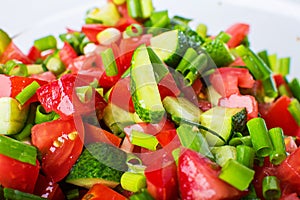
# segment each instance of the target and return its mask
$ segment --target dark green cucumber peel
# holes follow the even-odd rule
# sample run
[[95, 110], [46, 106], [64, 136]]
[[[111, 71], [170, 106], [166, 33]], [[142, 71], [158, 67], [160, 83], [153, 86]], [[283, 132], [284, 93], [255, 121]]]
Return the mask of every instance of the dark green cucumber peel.
[[127, 160], [127, 154], [121, 150], [109, 144], [103, 143], [98, 142], [87, 145], [85, 149], [75, 164], [72, 168], [69, 174], [66, 179], [66, 182], [83, 187], [89, 188], [96, 183], [102, 183], [113, 187], [119, 184], [122, 175], [127, 169], [126, 158]]
[[3, 191], [3, 195], [5, 200], [47, 200], [47, 199], [33, 194], [27, 193], [17, 190], [16, 190], [9, 188], [4, 188]]
[[131, 66], [130, 76], [131, 76], [130, 86], [132, 97], [133, 104], [136, 112], [141, 119], [146, 122], [157, 123], [161, 120], [165, 113], [165, 111], [161, 101], [160, 95], [156, 81], [152, 65], [149, 56], [147, 49], [145, 45], [142, 45], [136, 49], [133, 55]]
[[34, 146], [30, 145], [24, 143], [8, 137], [3, 135], [0, 135], [0, 154], [4, 155], [17, 160], [21, 162], [27, 163], [36, 166], [37, 150]]

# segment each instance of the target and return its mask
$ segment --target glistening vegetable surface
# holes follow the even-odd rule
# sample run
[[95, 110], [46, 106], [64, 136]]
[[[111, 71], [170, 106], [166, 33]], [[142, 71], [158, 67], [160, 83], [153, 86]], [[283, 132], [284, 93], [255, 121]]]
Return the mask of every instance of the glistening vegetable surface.
[[209, 26], [202, 24], [192, 29], [189, 17], [173, 15], [167, 10], [155, 10], [151, 0], [110, 0], [102, 7], [90, 8], [86, 13], [83, 25], [78, 29], [71, 27], [59, 35], [46, 35], [33, 41], [28, 52], [21, 50], [10, 34], [1, 29], [0, 34], [0, 112], [5, 114], [0, 116], [0, 199], [192, 199], [299, 199], [300, 191], [299, 163], [300, 111], [299, 94], [300, 87], [298, 78], [288, 77], [290, 58], [278, 58], [274, 55], [269, 55], [267, 51], [255, 52], [249, 41], [251, 25], [242, 22], [234, 24], [216, 34], [210, 33]]

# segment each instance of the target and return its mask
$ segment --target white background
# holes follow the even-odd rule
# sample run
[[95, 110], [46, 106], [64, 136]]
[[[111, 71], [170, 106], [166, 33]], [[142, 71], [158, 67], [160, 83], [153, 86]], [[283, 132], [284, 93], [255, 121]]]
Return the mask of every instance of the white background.
[[[250, 40], [252, 49], [256, 51], [268, 49], [270, 53], [276, 53], [281, 57], [292, 56], [292, 76], [300, 77], [300, 1], [296, 0], [192, 0], [153, 0], [155, 6], [157, 10], [168, 9], [171, 15], [180, 15], [194, 19], [193, 25], [199, 22], [208, 24], [209, 33], [214, 35], [220, 31], [225, 29], [230, 25], [236, 22], [244, 22], [251, 24]], [[53, 34], [57, 35], [63, 32], [66, 27], [75, 28], [79, 29], [84, 22], [84, 14], [89, 8], [101, 6], [104, 2], [101, 0], [1, 0], [0, 15], [0, 28], [4, 29], [12, 36], [22, 33], [20, 36], [16, 37], [16, 42], [22, 49], [26, 50], [32, 43], [35, 38], [44, 36], [47, 34]]]

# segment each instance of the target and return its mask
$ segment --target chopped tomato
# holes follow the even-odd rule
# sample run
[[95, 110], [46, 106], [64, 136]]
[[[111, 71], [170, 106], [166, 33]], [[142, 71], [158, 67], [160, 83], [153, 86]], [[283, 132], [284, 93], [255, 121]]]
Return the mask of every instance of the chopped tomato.
[[231, 36], [231, 38], [227, 43], [227, 44], [229, 48], [233, 48], [237, 46], [242, 43], [242, 42], [248, 34], [250, 29], [250, 26], [247, 24], [239, 23], [237, 23], [228, 28], [225, 32]]
[[234, 62], [231, 63], [228, 67], [244, 66], [246, 66], [241, 57], [237, 57]]
[[277, 169], [277, 176], [280, 180], [282, 184], [291, 186], [289, 187], [300, 196], [300, 162], [299, 158], [300, 154], [300, 148], [299, 148], [293, 152], [281, 163]]
[[145, 171], [145, 174], [147, 183], [147, 187], [148, 191], [152, 197], [157, 200], [179, 199], [178, 198], [178, 192], [177, 173], [175, 161], [167, 161], [161, 158], [156, 161], [152, 162], [152, 165], [147, 167]]
[[23, 63], [24, 64], [30, 64], [33, 62], [17, 47], [12, 40], [8, 46], [7, 46], [5, 50], [0, 57], [0, 63], [5, 64], [7, 61], [12, 60], [17, 60]]
[[126, 77], [126, 78], [119, 80], [113, 87], [109, 96], [109, 98], [108, 102], [118, 106], [123, 109], [130, 112], [135, 112], [134, 106], [132, 100], [130, 89], [130, 77]]
[[74, 115], [79, 115], [91, 113], [93, 111], [95, 111], [95, 105], [106, 105], [105, 101], [98, 93], [93, 90], [92, 97], [90, 100], [84, 103], [80, 101], [76, 94], [75, 89], [76, 87], [88, 85], [88, 84], [80, 78], [73, 75], [69, 74], [62, 76], [59, 80], [53, 81], [41, 87], [37, 91], [37, 95], [39, 100], [44, 108], [46, 112], [54, 111], [58, 113], [61, 118], [65, 119], [69, 118]]
[[32, 46], [29, 51], [27, 55], [27, 57], [31, 60], [35, 62], [36, 61], [41, 58], [41, 51], [34, 46]]
[[45, 72], [44, 72], [40, 74], [34, 74], [29, 77], [34, 78], [40, 80], [49, 82], [52, 81], [56, 80], [56, 77], [52, 72], [49, 71]]
[[268, 128], [280, 127], [282, 128], [285, 135], [294, 136], [300, 136], [300, 128], [295, 120], [288, 110], [288, 107], [291, 101], [292, 100], [288, 97], [286, 96], [282, 96], [274, 102], [266, 113], [262, 116], [265, 120]]
[[103, 142], [111, 144], [118, 147], [120, 146], [122, 139], [115, 135], [99, 127], [85, 123], [84, 122], [85, 132], [85, 144], [87, 144], [97, 142]]
[[227, 97], [220, 98], [218, 104], [221, 106], [231, 108], [246, 108], [247, 112], [247, 120], [249, 120], [258, 116], [258, 105], [256, 100], [255, 97], [254, 97], [250, 95], [244, 95], [232, 94], [231, 96]]
[[34, 194], [40, 196], [49, 200], [65, 199], [64, 195], [59, 185], [48, 178], [41, 174], [39, 174], [35, 187], [34, 192]]
[[64, 42], [64, 46], [60, 49], [59, 54], [61, 60], [65, 66], [68, 66], [71, 62], [72, 64], [73, 58], [74, 60], [77, 56], [77, 53], [76, 52], [70, 44], [66, 42]]
[[219, 68], [210, 76], [210, 80], [213, 86], [219, 94], [220, 93], [223, 97], [227, 97], [233, 94], [239, 94], [239, 87], [244, 88], [252, 88], [255, 82], [252, 76], [249, 72], [248, 69], [242, 68], [225, 67], [223, 68]]
[[161, 100], [162, 100], [167, 96], [171, 96], [175, 97], [180, 95], [180, 91], [177, 86], [175, 81], [171, 73], [168, 73], [158, 84], [159, 94], [160, 92]]
[[207, 158], [196, 152], [189, 149], [184, 149], [181, 154], [179, 158], [178, 165], [178, 175], [179, 187], [182, 199], [200, 199], [204, 200], [231, 199], [238, 199], [243, 196], [243, 192], [240, 191], [218, 178], [221, 168]]
[[128, 199], [117, 192], [110, 188], [104, 185], [100, 184], [95, 184], [84, 196], [82, 199], [83, 200], [120, 200], [126, 200]]
[[107, 28], [109, 28], [109, 26], [106, 26], [102, 24], [84, 24], [81, 29], [82, 32], [87, 36], [89, 40], [97, 44], [98, 42], [97, 37], [96, 37], [98, 33], [106, 29]]
[[212, 108], [212, 104], [207, 100], [199, 99], [198, 102], [198, 107], [204, 112]]
[[35, 125], [32, 129], [32, 143], [38, 148], [42, 155], [42, 169], [46, 176], [52, 180], [53, 182], [57, 182], [63, 179], [67, 175], [74, 164], [80, 155], [83, 148], [84, 134], [84, 130], [83, 123], [79, 117], [66, 120], [62, 120], [60, 119]]
[[30, 164], [19, 161], [4, 155], [0, 154], [0, 185], [4, 187], [15, 189], [24, 192], [32, 193], [34, 189], [38, 177], [40, 166], [38, 161], [37, 159], [36, 164], [35, 166]]
[[[23, 89], [34, 81], [37, 81], [41, 86], [46, 84], [48, 82], [32, 78], [17, 76], [9, 76], [2, 74], [0, 74], [0, 81], [1, 85], [0, 90], [0, 97], [11, 97], [15, 98]], [[28, 104], [32, 102], [36, 102], [38, 99], [37, 100], [37, 96], [35, 93], [27, 102]]]

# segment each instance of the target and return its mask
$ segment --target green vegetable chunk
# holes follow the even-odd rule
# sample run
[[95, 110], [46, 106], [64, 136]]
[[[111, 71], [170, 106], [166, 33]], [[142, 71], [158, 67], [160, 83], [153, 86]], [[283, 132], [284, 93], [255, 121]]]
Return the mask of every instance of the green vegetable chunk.
[[131, 88], [132, 98], [136, 112], [141, 119], [146, 122], [156, 123], [160, 121], [164, 115], [165, 111], [161, 101], [160, 95], [156, 81], [155, 76], [153, 69], [146, 46], [142, 45], [136, 49], [133, 55], [130, 74], [131, 74], [131, 80], [130, 84]]
[[122, 174], [127, 170], [126, 160], [127, 158], [127, 154], [121, 150], [109, 144], [97, 142], [87, 145], [85, 149], [75, 164], [72, 168], [69, 174], [66, 179], [66, 182], [79, 186], [87, 188], [91, 188], [94, 184], [99, 183], [103, 184], [110, 187], [116, 187], [120, 182]]
[[6, 48], [9, 44], [11, 41], [11, 39], [7, 33], [1, 29], [0, 30], [0, 56], [1, 56], [3, 52], [4, 52]]

